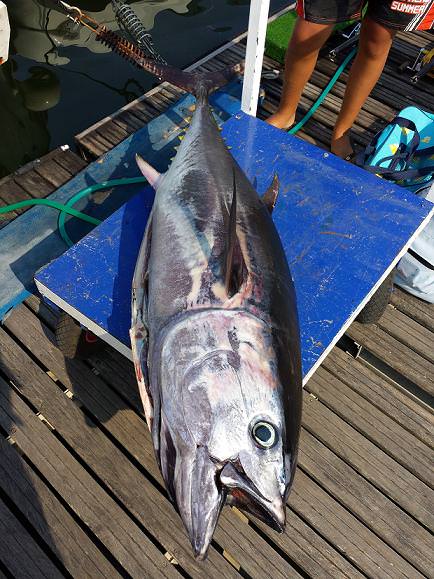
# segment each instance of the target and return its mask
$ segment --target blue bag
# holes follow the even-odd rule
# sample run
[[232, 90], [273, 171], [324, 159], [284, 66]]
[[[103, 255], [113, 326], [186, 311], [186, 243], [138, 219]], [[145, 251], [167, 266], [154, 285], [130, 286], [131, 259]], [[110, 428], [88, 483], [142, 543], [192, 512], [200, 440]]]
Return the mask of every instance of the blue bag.
[[[356, 163], [365, 169], [406, 188], [421, 197], [434, 203], [434, 114], [425, 112], [415, 107], [407, 107], [384, 129], [377, 134], [362, 154], [357, 156]], [[430, 303], [434, 303], [434, 218], [432, 218], [397, 265], [394, 282], [410, 293]]]
[[384, 178], [392, 181], [414, 192], [426, 185], [434, 179], [434, 114], [423, 111], [415, 107], [411, 106], [402, 110], [395, 119], [373, 138], [371, 142], [361, 154], [357, 155], [356, 162], [359, 166]]

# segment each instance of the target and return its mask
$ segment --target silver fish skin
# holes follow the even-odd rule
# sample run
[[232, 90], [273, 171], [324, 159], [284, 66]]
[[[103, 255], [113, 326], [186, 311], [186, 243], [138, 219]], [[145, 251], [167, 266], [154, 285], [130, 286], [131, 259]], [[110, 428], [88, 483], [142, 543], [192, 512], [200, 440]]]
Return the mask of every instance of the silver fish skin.
[[[197, 103], [191, 124], [167, 173], [160, 175], [139, 157], [138, 165], [156, 190], [155, 200], [137, 262], [133, 283], [131, 340], [135, 367], [141, 395], [157, 458], [166, 486], [187, 530], [196, 557], [200, 559], [206, 556], [223, 504], [230, 504], [258, 517], [280, 532], [285, 526], [285, 505], [295, 471], [300, 427], [302, 393], [299, 331], [294, 288], [282, 245], [268, 209], [226, 147], [208, 105], [207, 94], [215, 80], [207, 82], [206, 77], [188, 78], [184, 72], [180, 84], [196, 92]], [[174, 79], [165, 68], [161, 67], [161, 78]]]

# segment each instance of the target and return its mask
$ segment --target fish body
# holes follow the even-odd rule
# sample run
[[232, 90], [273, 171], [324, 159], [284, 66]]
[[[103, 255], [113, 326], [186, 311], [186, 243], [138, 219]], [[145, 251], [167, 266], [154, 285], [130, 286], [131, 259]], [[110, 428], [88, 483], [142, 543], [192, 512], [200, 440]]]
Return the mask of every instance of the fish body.
[[[139, 166], [156, 190], [154, 203], [138, 258], [133, 283], [131, 340], [136, 373], [157, 459], [168, 491], [186, 527], [196, 556], [205, 558], [222, 506], [227, 503], [253, 514], [277, 530], [283, 530], [285, 522], [285, 504], [295, 471], [301, 413], [301, 370], [299, 333], [294, 288], [282, 245], [266, 203], [259, 196], [226, 147], [208, 105], [207, 94], [218, 77], [190, 77], [180, 72], [175, 74], [174, 82], [196, 92], [197, 104], [193, 119], [167, 172], [161, 176], [140, 158]], [[160, 67], [162, 77], [173, 81], [173, 69]], [[275, 197], [275, 182], [265, 200]]]

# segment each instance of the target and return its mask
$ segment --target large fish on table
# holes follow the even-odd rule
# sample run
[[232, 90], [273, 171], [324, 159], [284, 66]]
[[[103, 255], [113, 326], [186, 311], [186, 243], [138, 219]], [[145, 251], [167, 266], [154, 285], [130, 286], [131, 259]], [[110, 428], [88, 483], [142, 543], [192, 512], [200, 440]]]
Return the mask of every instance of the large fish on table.
[[138, 258], [133, 282], [131, 339], [136, 373], [157, 459], [169, 493], [187, 529], [196, 557], [205, 557], [223, 505], [228, 503], [256, 516], [277, 530], [284, 530], [286, 501], [295, 471], [301, 412], [301, 371], [299, 333], [294, 289], [284, 252], [270, 214], [277, 195], [277, 179], [261, 199], [227, 149], [208, 106], [208, 94], [233, 76], [236, 68], [206, 75], [193, 75], [143, 60], [143, 67], [196, 95], [197, 103], [191, 124], [168, 171], [160, 175], [140, 157], [137, 163], [157, 193]]

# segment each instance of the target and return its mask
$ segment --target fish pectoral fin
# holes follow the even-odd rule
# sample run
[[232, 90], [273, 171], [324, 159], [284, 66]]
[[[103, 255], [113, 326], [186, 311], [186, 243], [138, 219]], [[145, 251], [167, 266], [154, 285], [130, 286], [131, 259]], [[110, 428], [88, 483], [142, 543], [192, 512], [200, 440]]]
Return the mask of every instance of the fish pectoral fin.
[[268, 209], [271, 215], [276, 204], [279, 192], [279, 180], [277, 174], [275, 174], [272, 183], [262, 197], [262, 200]]
[[140, 170], [143, 175], [147, 180], [152, 187], [156, 190], [160, 183], [163, 176], [153, 167], [148, 163], [136, 152], [136, 162]]
[[140, 394], [144, 410], [147, 423], [150, 430], [152, 430], [152, 424], [154, 412], [153, 407], [153, 401], [149, 383], [147, 359], [148, 355], [148, 335], [147, 328], [142, 324], [137, 324], [130, 329], [130, 336], [132, 349], [133, 361]]

